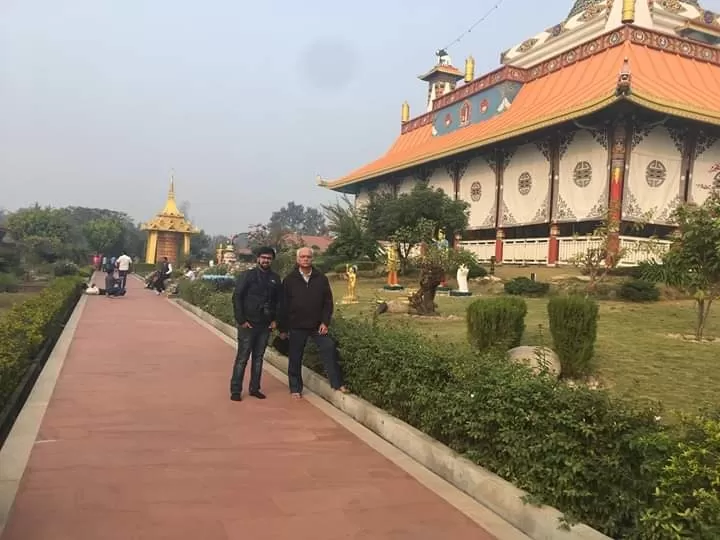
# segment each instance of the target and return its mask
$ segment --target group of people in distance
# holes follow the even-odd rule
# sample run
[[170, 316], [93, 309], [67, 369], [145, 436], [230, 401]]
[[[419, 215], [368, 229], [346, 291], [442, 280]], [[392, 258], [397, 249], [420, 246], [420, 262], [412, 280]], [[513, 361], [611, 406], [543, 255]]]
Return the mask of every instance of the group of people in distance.
[[110, 298], [114, 298], [126, 295], [126, 289], [127, 277], [132, 266], [132, 260], [124, 250], [120, 256], [111, 258], [103, 257], [102, 264], [100, 268], [100, 258], [96, 255], [93, 260], [94, 268], [105, 271], [105, 289], [99, 289], [93, 282], [86, 290], [86, 294], [93, 295], [104, 295]]
[[261, 400], [266, 397], [261, 388], [263, 358], [273, 331], [278, 330], [281, 343], [287, 340], [289, 389], [293, 398], [300, 399], [303, 391], [302, 362], [305, 346], [309, 338], [315, 342], [332, 388], [343, 393], [349, 393], [344, 384], [335, 343], [328, 334], [334, 307], [332, 291], [327, 277], [312, 265], [313, 250], [306, 247], [298, 249], [296, 255], [297, 266], [283, 279], [271, 269], [276, 251], [268, 246], [257, 250], [257, 265], [238, 276], [233, 295], [234, 316], [237, 324], [237, 336], [238, 346], [230, 383], [230, 399], [241, 402], [244, 374], [248, 362], [252, 356], [248, 394]]

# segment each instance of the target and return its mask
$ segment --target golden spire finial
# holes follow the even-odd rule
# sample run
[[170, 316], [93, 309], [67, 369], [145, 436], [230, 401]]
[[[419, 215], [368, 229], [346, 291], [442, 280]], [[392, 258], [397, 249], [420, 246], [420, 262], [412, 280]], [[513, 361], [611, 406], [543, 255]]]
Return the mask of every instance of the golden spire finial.
[[410, 108], [409, 104], [406, 100], [402, 105], [401, 112], [401, 122], [404, 123], [408, 122], [410, 119]]
[[465, 66], [465, 70], [464, 79], [466, 83], [470, 83], [474, 80], [475, 62], [473, 56], [469, 56], [466, 60]]
[[168, 200], [174, 200], [175, 198], [174, 174], [175, 175], [174, 169], [171, 169], [170, 182], [170, 184], [168, 196]]

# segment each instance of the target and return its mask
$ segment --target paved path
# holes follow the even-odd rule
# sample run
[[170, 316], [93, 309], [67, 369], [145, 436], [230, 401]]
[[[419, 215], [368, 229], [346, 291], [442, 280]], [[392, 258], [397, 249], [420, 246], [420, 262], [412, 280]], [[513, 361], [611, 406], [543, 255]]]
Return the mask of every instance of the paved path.
[[292, 401], [285, 386], [265, 372], [262, 386], [269, 398], [263, 402], [249, 397], [240, 403], [230, 402], [227, 388], [234, 349], [168, 301], [141, 288], [140, 282], [129, 280], [130, 294], [122, 299], [88, 298], [18, 491], [2, 540], [177, 540], [276, 539], [280, 540], [403, 539], [489, 540], [494, 538], [470, 519], [309, 403]]

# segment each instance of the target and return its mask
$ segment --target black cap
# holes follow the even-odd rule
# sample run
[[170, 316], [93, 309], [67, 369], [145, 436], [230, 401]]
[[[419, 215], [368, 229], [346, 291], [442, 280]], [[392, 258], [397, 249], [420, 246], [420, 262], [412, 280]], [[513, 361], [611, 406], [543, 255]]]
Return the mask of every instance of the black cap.
[[271, 247], [267, 246], [263, 246], [263, 247], [258, 248], [256, 252], [256, 256], [267, 255], [271, 255], [274, 259], [276, 255], [276, 254], [275, 250]]

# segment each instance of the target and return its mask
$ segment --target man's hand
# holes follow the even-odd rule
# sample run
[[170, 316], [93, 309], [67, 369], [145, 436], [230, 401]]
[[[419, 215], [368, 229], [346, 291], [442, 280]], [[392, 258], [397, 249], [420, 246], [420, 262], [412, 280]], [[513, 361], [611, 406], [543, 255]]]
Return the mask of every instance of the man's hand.
[[286, 332], [280, 332], [279, 335], [280, 339], [283, 340], [287, 339], [288, 337], [288, 333]]
[[248, 329], [252, 328], [252, 326], [249, 322], [245, 321], [241, 326], [240, 324], [241, 328], [245, 328]]
[[327, 335], [328, 331], [328, 326], [323, 323], [319, 326], [318, 333], [321, 335]]
[[270, 324], [269, 328], [272, 330], [275, 330], [277, 327], [277, 323], [274, 321], [273, 320]]

